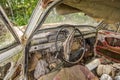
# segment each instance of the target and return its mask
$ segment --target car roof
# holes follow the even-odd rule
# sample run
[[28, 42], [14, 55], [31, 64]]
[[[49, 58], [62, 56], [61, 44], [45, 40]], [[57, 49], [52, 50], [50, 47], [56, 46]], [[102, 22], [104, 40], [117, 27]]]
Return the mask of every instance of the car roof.
[[120, 0], [63, 0], [63, 2], [56, 7], [56, 11], [60, 14], [67, 14], [75, 12], [82, 12], [89, 16], [90, 16], [96, 19], [97, 20], [103, 20], [108, 23], [115, 23], [120, 22], [120, 14], [119, 16], [120, 12]]

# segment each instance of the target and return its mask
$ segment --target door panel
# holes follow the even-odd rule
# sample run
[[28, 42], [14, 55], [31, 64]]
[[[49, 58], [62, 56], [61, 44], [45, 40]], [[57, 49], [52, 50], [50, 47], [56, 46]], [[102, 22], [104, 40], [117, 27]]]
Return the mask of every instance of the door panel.
[[102, 30], [98, 32], [98, 34], [95, 46], [95, 53], [99, 54], [106, 57], [107, 58], [111, 60], [116, 62], [120, 62], [120, 33], [113, 32], [105, 30]]
[[[18, 37], [15, 33], [9, 20], [4, 12], [4, 11], [0, 5], [0, 80], [14, 80], [12, 79], [11, 78], [15, 72], [16, 70], [19, 66], [20, 65], [24, 66], [23, 65], [23, 46], [21, 45]], [[21, 79], [16, 79], [19, 80]]]
[[11, 66], [11, 63], [7, 63], [6, 65], [0, 67], [0, 73], [1, 71], [0, 76], [0, 80], [2, 80], [6, 75]]
[[[3, 80], [7, 80], [11, 78], [11, 75], [12, 77], [14, 73], [18, 66], [18, 65], [22, 64], [20, 65], [23, 65], [23, 61], [22, 63], [23, 59], [22, 55], [23, 57], [22, 46], [21, 45], [17, 46], [5, 52], [0, 55], [0, 74], [3, 74], [1, 75], [0, 76], [0, 78], [4, 79], [3, 78], [5, 79]], [[6, 70], [7, 67], [7, 71], [3, 71]], [[8, 66], [9, 63], [9, 68]]]

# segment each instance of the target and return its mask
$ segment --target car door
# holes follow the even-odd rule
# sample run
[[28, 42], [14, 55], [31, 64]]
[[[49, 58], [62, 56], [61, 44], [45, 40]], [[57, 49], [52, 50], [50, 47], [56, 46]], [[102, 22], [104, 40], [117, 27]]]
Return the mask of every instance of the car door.
[[112, 25], [108, 25], [105, 30], [102, 30], [98, 31], [98, 33], [95, 45], [95, 53], [103, 56], [109, 59], [110, 60], [114, 61], [115, 62], [120, 62], [120, 26], [118, 25], [119, 26]]
[[35, 33], [39, 30], [47, 17], [47, 16], [54, 7], [62, 1], [63, 0], [52, 0], [54, 1], [50, 0], [45, 1], [47, 0], [39, 0], [36, 6], [36, 7], [33, 12], [29, 22], [25, 31], [22, 37], [23, 44], [25, 45], [25, 54], [24, 52], [25, 56], [25, 58], [24, 62], [25, 60], [24, 65], [24, 75], [26, 80], [27, 80], [28, 76], [26, 75], [28, 75], [27, 73], [28, 69], [27, 71], [28, 67], [28, 55], [29, 51], [28, 53], [30, 42]]
[[22, 54], [23, 56], [22, 45], [21, 46], [20, 41], [16, 33], [15, 34], [15, 29], [14, 31], [13, 27], [8, 19], [1, 6], [0, 7], [0, 80], [15, 80], [17, 78], [18, 79], [17, 80], [21, 80], [17, 77], [21, 77], [20, 76], [22, 69], [21, 70], [22, 66]]

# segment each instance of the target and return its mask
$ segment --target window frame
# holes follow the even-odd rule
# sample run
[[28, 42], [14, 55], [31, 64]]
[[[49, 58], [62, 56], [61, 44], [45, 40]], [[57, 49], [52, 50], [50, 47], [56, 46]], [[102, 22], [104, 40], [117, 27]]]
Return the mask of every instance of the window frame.
[[3, 22], [5, 26], [14, 38], [15, 40], [15, 42], [10, 45], [9, 45], [6, 47], [2, 49], [0, 49], [0, 54], [18, 45], [19, 43], [20, 45], [20, 41], [18, 36], [12, 26], [12, 25], [4, 11], [2, 7], [0, 5], [0, 18]]

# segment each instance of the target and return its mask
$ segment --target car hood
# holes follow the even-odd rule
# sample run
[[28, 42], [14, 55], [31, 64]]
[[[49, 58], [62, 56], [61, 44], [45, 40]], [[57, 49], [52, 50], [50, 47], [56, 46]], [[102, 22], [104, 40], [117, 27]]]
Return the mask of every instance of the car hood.
[[89, 16], [90, 16], [96, 19], [97, 20], [103, 20], [108, 23], [113, 23], [120, 22], [120, 14], [119, 16], [120, 12], [120, 0], [63, 0], [62, 4], [61, 4], [56, 7], [56, 11], [60, 14], [64, 15], [65, 14], [69, 14], [75, 12], [82, 12]]

